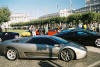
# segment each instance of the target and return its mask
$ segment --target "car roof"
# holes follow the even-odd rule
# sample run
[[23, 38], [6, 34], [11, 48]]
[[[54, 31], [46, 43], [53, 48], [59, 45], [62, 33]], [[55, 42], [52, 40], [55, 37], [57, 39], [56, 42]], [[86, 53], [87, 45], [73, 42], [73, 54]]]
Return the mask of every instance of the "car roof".
[[74, 29], [70, 29], [61, 31], [64, 33], [65, 32], [76, 31], [89, 31], [91, 30], [86, 30], [81, 28], [78, 28]]
[[24, 41], [18, 41], [21, 42], [26, 42], [27, 40], [31, 40], [33, 38], [48, 38], [52, 39], [63, 42], [68, 42], [68, 41], [63, 39], [59, 37], [54, 36], [42, 35], [38, 35], [40, 36], [36, 36], [24, 37], [16, 39], [13, 39], [13, 42], [16, 42], [18, 40], [23, 40], [24, 38]]

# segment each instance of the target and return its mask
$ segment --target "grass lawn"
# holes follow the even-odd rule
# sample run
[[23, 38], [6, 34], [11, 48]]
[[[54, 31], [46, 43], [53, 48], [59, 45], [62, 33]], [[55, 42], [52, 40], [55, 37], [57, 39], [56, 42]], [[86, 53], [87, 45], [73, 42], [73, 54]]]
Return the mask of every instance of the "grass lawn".
[[21, 33], [26, 31], [27, 30], [22, 30], [18, 29], [20, 30], [16, 29], [18, 30], [14, 29], [16, 30], [7, 30], [7, 32], [16, 32], [20, 34]]

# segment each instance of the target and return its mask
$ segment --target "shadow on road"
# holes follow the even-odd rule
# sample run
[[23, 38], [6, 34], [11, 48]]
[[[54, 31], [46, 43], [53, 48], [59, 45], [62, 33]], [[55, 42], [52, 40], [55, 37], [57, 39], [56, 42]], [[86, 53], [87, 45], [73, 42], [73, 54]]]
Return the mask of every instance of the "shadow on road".
[[42, 61], [49, 60], [47, 61], [52, 60], [58, 60], [55, 58], [18, 58], [21, 60], [44, 60]]
[[41, 61], [38, 63], [40, 66], [41, 67], [55, 67], [55, 66], [45, 61]]
[[41, 61], [38, 63], [40, 66], [41, 67], [63, 67], [58, 64], [54, 62], [49, 60], [50, 61]]

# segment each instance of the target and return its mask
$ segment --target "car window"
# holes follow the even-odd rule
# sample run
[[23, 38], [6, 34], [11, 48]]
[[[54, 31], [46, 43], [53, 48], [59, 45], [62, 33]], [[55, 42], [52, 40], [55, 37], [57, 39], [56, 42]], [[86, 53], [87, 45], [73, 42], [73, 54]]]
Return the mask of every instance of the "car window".
[[37, 37], [39, 38], [33, 38], [29, 41], [28, 42], [28, 43], [41, 44], [46, 44], [50, 45], [59, 44], [57, 42], [51, 39], [44, 37], [46, 38], [42, 37]]
[[57, 42], [59, 42], [55, 44], [67, 44], [68, 42], [68, 41], [58, 37], [52, 37], [50, 38]]
[[29, 43], [39, 44], [39, 42], [40, 38], [33, 38], [28, 41], [26, 42]]

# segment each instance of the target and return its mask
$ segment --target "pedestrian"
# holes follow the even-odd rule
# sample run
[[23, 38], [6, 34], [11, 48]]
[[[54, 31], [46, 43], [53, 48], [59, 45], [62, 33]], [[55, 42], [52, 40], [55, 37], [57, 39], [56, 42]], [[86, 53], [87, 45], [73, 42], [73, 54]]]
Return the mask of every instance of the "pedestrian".
[[83, 26], [85, 30], [87, 29], [87, 25], [85, 23], [84, 26]]
[[0, 32], [2, 32], [2, 28], [0, 26]]
[[44, 35], [45, 31], [46, 30], [42, 27], [40, 27], [39, 30], [39, 35]]
[[100, 32], [100, 22], [99, 24], [99, 34]]
[[31, 34], [31, 36], [36, 36], [36, 30], [35, 26], [31, 25], [29, 29], [29, 30]]
[[48, 32], [48, 25], [46, 25], [44, 29], [45, 29], [45, 33], [47, 36]]

